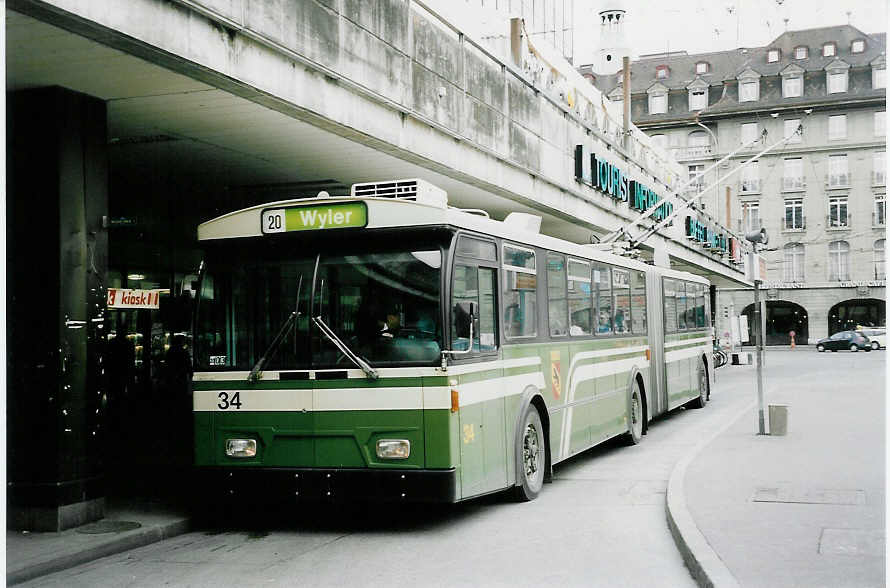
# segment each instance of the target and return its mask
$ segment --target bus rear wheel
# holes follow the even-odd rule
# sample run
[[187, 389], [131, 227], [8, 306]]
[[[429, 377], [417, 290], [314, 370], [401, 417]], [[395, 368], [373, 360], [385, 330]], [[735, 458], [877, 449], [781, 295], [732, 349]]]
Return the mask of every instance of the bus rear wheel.
[[546, 449], [544, 431], [539, 413], [534, 405], [530, 404], [525, 409], [522, 420], [522, 427], [517, 442], [516, 453], [519, 457], [517, 465], [521, 468], [517, 476], [519, 482], [514, 490], [516, 498], [520, 501], [525, 502], [535, 499], [543, 486], [546, 462]]
[[698, 364], [698, 389], [699, 393], [698, 397], [687, 403], [687, 407], [696, 409], [704, 408], [709, 395], [709, 391], [707, 371], [703, 361]]
[[643, 409], [643, 404], [641, 392], [638, 380], [634, 377], [629, 400], [628, 431], [624, 435], [624, 440], [627, 445], [635, 445], [640, 443], [642, 435], [644, 421], [645, 417]]

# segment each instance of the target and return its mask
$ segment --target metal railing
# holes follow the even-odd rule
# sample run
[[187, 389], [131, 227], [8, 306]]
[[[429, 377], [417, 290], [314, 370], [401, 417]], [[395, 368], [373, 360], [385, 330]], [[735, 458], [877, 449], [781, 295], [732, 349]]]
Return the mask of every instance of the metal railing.
[[806, 190], [806, 178], [802, 176], [798, 177], [782, 177], [782, 191], [791, 191]]
[[761, 229], [763, 226], [762, 220], [759, 218], [750, 220], [744, 219], [737, 219], [737, 232], [744, 233], [754, 231]]
[[788, 222], [788, 218], [783, 216], [780, 222], [780, 226], [782, 226], [784, 231], [801, 231], [806, 229], [806, 217], [804, 216], [799, 218], [797, 223], [795, 223], [793, 218], [791, 223]]
[[672, 148], [674, 158], [678, 160], [683, 159], [691, 159], [709, 157], [715, 152], [710, 144], [708, 145], [704, 145], [680, 147]]
[[834, 174], [825, 175], [825, 184], [826, 188], [849, 188], [851, 181], [850, 173]]
[[757, 179], [743, 179], [739, 181], [739, 193], [742, 194], [761, 193], [761, 181], [758, 177]]
[[829, 229], [848, 229], [851, 225], [851, 216], [849, 213], [844, 215], [832, 215], [830, 214], [826, 216], [826, 227]]

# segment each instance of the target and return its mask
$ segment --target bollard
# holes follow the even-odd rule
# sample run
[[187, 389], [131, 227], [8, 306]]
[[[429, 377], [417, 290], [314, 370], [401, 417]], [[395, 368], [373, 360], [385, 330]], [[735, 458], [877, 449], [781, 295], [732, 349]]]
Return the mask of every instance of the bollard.
[[789, 416], [788, 409], [788, 405], [774, 405], [772, 404], [768, 406], [769, 420], [769, 435], [774, 436], [785, 436], [788, 432], [788, 422]]

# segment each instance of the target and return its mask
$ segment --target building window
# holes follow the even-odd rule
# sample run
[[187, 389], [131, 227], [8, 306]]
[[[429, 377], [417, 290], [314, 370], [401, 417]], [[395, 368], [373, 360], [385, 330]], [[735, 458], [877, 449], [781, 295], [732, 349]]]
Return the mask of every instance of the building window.
[[831, 140], [845, 139], [847, 135], [846, 120], [846, 115], [833, 115], [829, 117], [829, 125], [828, 138]]
[[885, 226], [886, 222], [886, 194], [877, 194], [874, 196], [873, 219], [873, 225], [878, 227]]
[[874, 274], [876, 280], [886, 280], [885, 263], [885, 239], [877, 239], [874, 244]]
[[830, 42], [824, 44], [822, 48], [822, 56], [825, 57], [835, 56], [837, 51], [835, 42]]
[[872, 186], [882, 186], [886, 184], [886, 160], [884, 151], [873, 152], [873, 155]]
[[796, 75], [794, 76], [784, 76], [782, 82], [782, 92], [784, 98], [799, 97], [802, 95], [803, 79], [802, 75]]
[[659, 94], [651, 94], [649, 97], [649, 114], [662, 114], [667, 112], [667, 99], [668, 97], [666, 93], [661, 93]]
[[886, 88], [886, 68], [872, 68], [872, 81], [873, 89], [879, 89]]
[[706, 88], [704, 89], [693, 89], [689, 91], [689, 111], [701, 110], [707, 107], [708, 103], [708, 92]]
[[691, 183], [689, 185], [687, 189], [693, 193], [700, 193], [704, 188], [704, 178], [702, 174], [704, 168], [704, 164], [688, 165], [688, 178]]
[[845, 241], [834, 241], [829, 244], [829, 281], [842, 281], [849, 280], [849, 244]]
[[833, 155], [829, 157], [829, 167], [828, 188], [848, 187], [850, 183], [850, 179], [848, 171], [848, 161], [846, 155]]
[[661, 65], [656, 67], [656, 79], [667, 79], [669, 76], [669, 67], [665, 65]]
[[709, 64], [706, 62], [697, 62], [695, 68], [696, 74], [703, 74], [708, 73], [709, 69]]
[[707, 155], [711, 153], [710, 137], [703, 131], [692, 131], [687, 137], [687, 148], [686, 155], [689, 157], [699, 157]]
[[787, 142], [788, 144], [799, 143], [802, 141], [802, 136], [796, 133], [798, 128], [800, 125], [800, 119], [787, 119], [784, 121], [783, 136], [785, 138], [792, 137]]
[[885, 111], [879, 111], [874, 113], [874, 130], [875, 136], [885, 136]]
[[759, 80], [754, 80], [752, 81], [744, 81], [740, 82], [739, 91], [739, 102], [755, 101], [759, 99]]
[[657, 134], [651, 136], [652, 143], [657, 146], [665, 150], [667, 146], [667, 139], [666, 135], [662, 134]]
[[805, 282], [804, 272], [805, 252], [804, 245], [799, 243], [789, 243], [783, 247], [783, 281], [788, 282]]
[[834, 197], [829, 199], [829, 205], [828, 228], [844, 228], [848, 227], [848, 199], [845, 195], [844, 197]]
[[752, 122], [750, 123], [742, 123], [740, 126], [740, 143], [744, 145], [750, 143], [758, 138], [758, 122]]
[[808, 58], [808, 48], [805, 46], [799, 46], [794, 49], [794, 58], [799, 60]]
[[801, 230], [805, 228], [805, 220], [803, 214], [803, 199], [790, 199], [785, 201], [785, 213], [783, 225], [785, 230]]
[[856, 53], [860, 53], [864, 52], [865, 48], [865, 41], [860, 39], [861, 40], [854, 40], [851, 45], [851, 52], [855, 54]]
[[786, 158], [784, 162], [782, 185], [783, 190], [790, 191], [802, 190], [806, 188], [806, 183], [803, 170], [803, 162], [802, 158]]
[[847, 85], [848, 81], [847, 70], [842, 71], [833, 71], [828, 73], [828, 94], [847, 92]]
[[741, 206], [742, 208], [742, 225], [743, 231], [747, 232], [761, 229], [761, 225], [759, 211], [759, 202], [743, 202]]
[[761, 189], [761, 186], [758, 163], [760, 162], [755, 161], [743, 168], [740, 172], [740, 192], [744, 194], [747, 193], [759, 193]]
[[773, 63], [778, 62], [780, 58], [780, 49], [769, 49], [767, 53], [767, 63]]

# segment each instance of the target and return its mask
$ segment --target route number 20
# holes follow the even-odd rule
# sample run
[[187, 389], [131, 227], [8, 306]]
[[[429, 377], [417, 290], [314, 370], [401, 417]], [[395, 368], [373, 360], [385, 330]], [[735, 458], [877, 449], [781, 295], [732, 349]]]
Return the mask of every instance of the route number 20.
[[240, 392], [236, 392], [230, 397], [228, 392], [221, 392], [217, 395], [219, 401], [217, 405], [220, 410], [227, 410], [233, 407], [239, 411], [242, 405], [240, 399]]
[[285, 209], [274, 209], [263, 211], [261, 220], [262, 224], [262, 232], [266, 234], [271, 233], [286, 232], [285, 219]]

